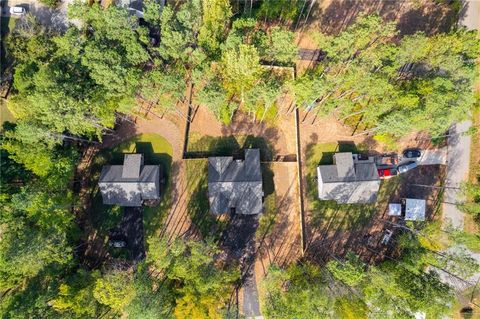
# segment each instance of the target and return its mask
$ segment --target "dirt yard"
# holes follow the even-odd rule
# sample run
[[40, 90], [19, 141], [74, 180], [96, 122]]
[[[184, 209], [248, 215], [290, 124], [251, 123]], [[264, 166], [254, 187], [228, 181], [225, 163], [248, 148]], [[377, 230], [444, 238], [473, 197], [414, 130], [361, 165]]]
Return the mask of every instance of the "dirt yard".
[[402, 199], [407, 198], [426, 199], [426, 220], [438, 220], [441, 214], [442, 194], [443, 190], [432, 186], [438, 187], [442, 185], [445, 176], [446, 168], [442, 165], [431, 165], [429, 166], [421, 166], [405, 174], [382, 182], [378, 197], [377, 203], [370, 205], [338, 205], [333, 202], [323, 202], [312, 198], [312, 190], [307, 188], [307, 249], [306, 256], [322, 263], [334, 256], [344, 256], [347, 252], [352, 251], [359, 255], [367, 262], [377, 262], [395, 254], [395, 246], [380, 244], [387, 229], [394, 231], [398, 230], [392, 223], [404, 224], [404, 221], [396, 217], [388, 216], [388, 203], [400, 203]]
[[280, 113], [277, 118], [275, 125], [264, 123], [266, 122], [253, 122], [253, 116], [241, 112], [237, 112], [234, 117], [231, 124], [225, 125], [218, 121], [210, 110], [201, 106], [196, 109], [190, 128], [190, 135], [198, 134], [201, 136], [222, 137], [235, 136], [245, 136], [250, 135], [262, 137], [273, 147], [273, 153], [277, 154], [286, 155], [295, 153], [295, 127], [293, 114]]

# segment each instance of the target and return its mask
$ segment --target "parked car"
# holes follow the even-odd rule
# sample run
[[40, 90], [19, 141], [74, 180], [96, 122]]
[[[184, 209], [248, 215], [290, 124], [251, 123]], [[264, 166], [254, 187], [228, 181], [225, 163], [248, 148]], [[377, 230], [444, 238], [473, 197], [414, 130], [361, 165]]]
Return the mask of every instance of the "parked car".
[[122, 248], [126, 246], [126, 242], [123, 240], [110, 240], [109, 243], [110, 246], [113, 247], [118, 248]]
[[404, 173], [408, 171], [417, 167], [418, 166], [417, 162], [413, 161], [409, 161], [411, 162], [408, 162], [398, 166], [398, 168], [397, 168], [399, 173]]
[[421, 157], [421, 150], [417, 149], [408, 149], [403, 152], [403, 156], [406, 158], [417, 158]]
[[18, 16], [26, 14], [26, 9], [23, 7], [19, 6], [15, 6], [10, 8], [10, 14], [13, 15], [18, 15]]
[[398, 172], [397, 171], [395, 168], [380, 168], [378, 169], [377, 170], [378, 174], [381, 179], [387, 179], [396, 176]]

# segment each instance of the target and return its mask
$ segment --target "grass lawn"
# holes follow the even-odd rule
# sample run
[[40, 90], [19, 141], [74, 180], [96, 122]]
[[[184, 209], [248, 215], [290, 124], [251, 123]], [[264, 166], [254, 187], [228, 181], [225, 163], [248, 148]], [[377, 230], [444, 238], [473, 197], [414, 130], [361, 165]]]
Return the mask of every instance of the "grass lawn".
[[208, 238], [215, 240], [215, 241], [219, 239], [222, 232], [227, 224], [226, 218], [222, 216], [215, 216], [210, 213], [208, 195], [208, 159], [193, 159], [186, 161], [187, 186], [188, 198], [187, 210], [192, 222], [197, 228], [205, 239]]
[[[469, 177], [469, 182], [474, 183], [480, 183], [480, 152], [474, 150], [478, 150], [480, 146], [480, 132], [477, 131], [476, 133], [472, 135], [472, 144], [470, 156]], [[478, 233], [480, 230], [480, 219], [475, 220], [473, 215], [465, 214], [464, 227], [465, 231], [472, 233]], [[473, 127], [477, 127], [480, 126], [480, 93], [476, 93], [478, 94], [477, 100], [477, 104], [473, 112]]]
[[16, 25], [17, 19], [9, 17], [3, 16], [2, 16], [0, 20], [1, 22], [0, 29], [1, 33], [1, 37], [0, 56], [2, 75], [4, 71], [11, 62], [11, 60], [5, 49], [5, 40], [9, 33], [10, 32], [14, 29], [15, 25]]
[[273, 230], [277, 215], [276, 204], [276, 194], [275, 189], [273, 172], [271, 169], [269, 164], [265, 163], [261, 166], [262, 172], [262, 178], [264, 194], [264, 208], [263, 212], [260, 216], [259, 220], [259, 224], [256, 233], [257, 238], [269, 235]]
[[7, 106], [7, 101], [3, 99], [0, 99], [0, 126], [3, 126], [3, 123], [7, 122], [15, 122], [15, 118], [14, 117], [9, 110]]
[[316, 169], [319, 164], [326, 165], [333, 164], [333, 154], [336, 152], [353, 152], [358, 151], [357, 147], [353, 144], [345, 144], [328, 143], [324, 144], [314, 144], [307, 146], [306, 157], [305, 155], [307, 168], [306, 173], [306, 184], [307, 200], [310, 213], [308, 225], [312, 228], [322, 228], [328, 224], [331, 228], [347, 230], [359, 228], [367, 224], [370, 219], [378, 210], [378, 206], [385, 205], [390, 195], [397, 188], [401, 181], [398, 177], [387, 180], [383, 180], [379, 191], [377, 203], [373, 204], [344, 204], [340, 205], [333, 201], [322, 201], [318, 199], [318, 194], [316, 177], [317, 175]]
[[105, 149], [98, 153], [94, 160], [94, 166], [92, 170], [91, 182], [94, 188], [93, 215], [92, 217], [95, 227], [103, 233], [105, 233], [119, 222], [122, 216], [123, 209], [118, 206], [111, 206], [103, 205], [101, 195], [98, 190], [97, 183], [101, 172], [102, 166], [108, 164], [119, 165], [123, 164], [123, 158], [125, 153], [129, 153], [136, 152], [144, 154], [144, 161], [146, 165], [162, 165], [165, 178], [165, 184], [161, 186], [160, 194], [162, 198], [160, 204], [155, 207], [145, 207], [144, 212], [145, 237], [147, 238], [152, 235], [158, 234], [163, 221], [167, 215], [168, 211], [172, 204], [172, 200], [170, 195], [171, 189], [171, 169], [173, 149], [171, 145], [161, 136], [156, 134], [142, 134], [125, 141], [112, 149]]

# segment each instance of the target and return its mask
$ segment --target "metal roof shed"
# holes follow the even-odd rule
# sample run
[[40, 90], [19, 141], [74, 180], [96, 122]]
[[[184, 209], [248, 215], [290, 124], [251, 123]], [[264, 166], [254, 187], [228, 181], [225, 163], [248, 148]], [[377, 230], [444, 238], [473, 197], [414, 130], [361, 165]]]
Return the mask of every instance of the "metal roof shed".
[[425, 212], [426, 202], [425, 200], [417, 199], [411, 199], [407, 198], [406, 203], [405, 220], [416, 221], [424, 221], [425, 219]]
[[402, 208], [401, 204], [395, 203], [389, 203], [389, 210], [388, 215], [391, 216], [401, 216]]

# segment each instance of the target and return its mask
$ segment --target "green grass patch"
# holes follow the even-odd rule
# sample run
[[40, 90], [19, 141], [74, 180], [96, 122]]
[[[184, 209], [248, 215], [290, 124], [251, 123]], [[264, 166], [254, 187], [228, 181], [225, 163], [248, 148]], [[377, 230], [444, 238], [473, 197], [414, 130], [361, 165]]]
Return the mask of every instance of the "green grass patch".
[[261, 121], [266, 123], [270, 125], [275, 125], [275, 124], [277, 117], [278, 111], [278, 107], [276, 103], [273, 104], [273, 105], [266, 110], [263, 107], [259, 107], [256, 112], [255, 116], [258, 121]]
[[12, 63], [12, 59], [11, 57], [6, 50], [5, 43], [6, 43], [6, 39], [8, 35], [15, 27], [17, 21], [18, 20], [11, 17], [3, 16], [2, 16], [0, 20], [1, 41], [0, 50], [0, 56], [2, 75], [3, 75], [5, 69]]
[[124, 154], [136, 152], [144, 154], [144, 163], [147, 165], [161, 165], [164, 173], [164, 183], [160, 188], [161, 200], [160, 205], [153, 207], [145, 207], [144, 212], [144, 216], [145, 236], [147, 237], [158, 234], [172, 204], [171, 191], [171, 172], [173, 149], [166, 139], [159, 135], [155, 134], [142, 134], [125, 141], [112, 149], [105, 149], [98, 153], [93, 162], [91, 179], [90, 184], [94, 186], [92, 191], [94, 195], [93, 204], [93, 213], [92, 220], [95, 227], [104, 234], [111, 228], [118, 224], [121, 219], [123, 211], [123, 207], [104, 205], [102, 202], [102, 198], [97, 185], [103, 165], [119, 165], [123, 164]]
[[398, 186], [400, 182], [400, 178], [394, 178], [382, 181], [376, 204], [338, 204], [334, 201], [324, 201], [318, 199], [317, 179], [317, 166], [333, 164], [333, 154], [337, 152], [357, 152], [359, 151], [355, 145], [350, 143], [327, 143], [325, 144], [314, 144], [307, 146], [306, 159], [307, 168], [306, 175], [307, 199], [311, 207], [311, 219], [309, 223], [312, 228], [323, 227], [327, 225], [333, 229], [354, 229], [359, 228], [367, 224], [370, 219], [377, 211], [377, 205], [382, 205], [387, 201], [392, 193]]
[[0, 99], [0, 126], [3, 126], [3, 123], [8, 122], [16, 123], [15, 122], [15, 118], [11, 112], [9, 110], [7, 104], [8, 103], [6, 100], [2, 99]]
[[256, 233], [257, 238], [269, 235], [272, 231], [274, 225], [276, 221], [277, 214], [276, 195], [274, 181], [274, 176], [273, 172], [270, 167], [270, 165], [265, 163], [266, 164], [262, 164], [262, 177], [264, 196], [264, 209], [261, 215], [260, 215], [258, 227]]
[[221, 234], [227, 225], [227, 221], [222, 217], [214, 215], [210, 213], [210, 206], [208, 198], [208, 159], [193, 159], [186, 161], [187, 186], [188, 198], [187, 210], [192, 222], [197, 228], [205, 239], [207, 238], [215, 240], [215, 241], [219, 239]]

